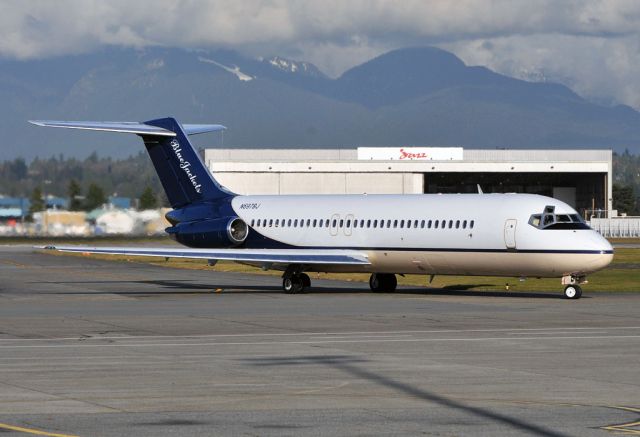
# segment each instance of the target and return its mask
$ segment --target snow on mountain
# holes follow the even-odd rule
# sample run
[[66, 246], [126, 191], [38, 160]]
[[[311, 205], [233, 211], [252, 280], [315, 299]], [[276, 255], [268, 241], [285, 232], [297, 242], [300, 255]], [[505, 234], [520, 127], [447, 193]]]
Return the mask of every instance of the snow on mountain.
[[213, 64], [233, 74], [241, 81], [250, 81], [255, 78], [242, 72], [239, 67], [235, 65], [232, 67], [227, 66], [223, 64], [219, 63], [214, 60], [202, 57], [198, 57], [198, 60], [202, 62], [207, 63]]
[[265, 61], [274, 67], [280, 70], [291, 73], [296, 73], [298, 72], [311, 75], [316, 76], [322, 75], [322, 73], [318, 70], [316, 66], [310, 63], [294, 61], [281, 57], [276, 56], [272, 58]]

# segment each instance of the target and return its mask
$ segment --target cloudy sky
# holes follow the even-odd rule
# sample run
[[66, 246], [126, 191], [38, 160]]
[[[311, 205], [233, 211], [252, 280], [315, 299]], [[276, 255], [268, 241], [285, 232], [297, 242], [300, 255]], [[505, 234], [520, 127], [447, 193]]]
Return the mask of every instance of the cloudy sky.
[[194, 48], [230, 48], [251, 56], [279, 55], [313, 62], [329, 75], [336, 76], [346, 69], [391, 49], [408, 46], [433, 45], [452, 51], [470, 65], [484, 65], [498, 72], [530, 80], [551, 80], [567, 84], [583, 96], [606, 103], [625, 103], [640, 110], [640, 1], [630, 0], [526, 0], [520, 1], [440, 0], [322, 0], [221, 1], [173, 0], [0, 0], [0, 57], [33, 58], [88, 52], [105, 45], [139, 46], [160, 45]]

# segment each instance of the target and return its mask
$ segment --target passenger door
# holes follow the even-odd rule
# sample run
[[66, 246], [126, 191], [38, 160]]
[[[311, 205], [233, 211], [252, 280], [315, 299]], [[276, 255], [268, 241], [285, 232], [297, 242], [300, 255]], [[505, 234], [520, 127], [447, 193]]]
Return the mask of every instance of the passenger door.
[[504, 232], [504, 236], [505, 244], [507, 249], [516, 249], [516, 233], [517, 219], [507, 219], [505, 222]]

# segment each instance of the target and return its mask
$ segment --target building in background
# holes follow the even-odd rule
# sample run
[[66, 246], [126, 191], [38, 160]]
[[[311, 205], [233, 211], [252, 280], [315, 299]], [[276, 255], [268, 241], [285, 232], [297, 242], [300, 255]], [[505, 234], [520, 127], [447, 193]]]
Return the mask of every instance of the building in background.
[[533, 193], [553, 197], [566, 202], [586, 217], [604, 215], [612, 209], [612, 150], [481, 150], [457, 148], [413, 147], [363, 148], [355, 149], [205, 149], [205, 163], [221, 184], [240, 194], [358, 194], [477, 193], [479, 184], [484, 193]]

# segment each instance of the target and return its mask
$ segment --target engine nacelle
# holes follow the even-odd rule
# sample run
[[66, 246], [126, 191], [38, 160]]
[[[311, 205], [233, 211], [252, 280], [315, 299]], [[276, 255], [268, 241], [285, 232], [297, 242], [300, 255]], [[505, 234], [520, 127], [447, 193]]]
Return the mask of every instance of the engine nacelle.
[[211, 248], [234, 247], [242, 244], [247, 238], [249, 229], [247, 224], [243, 220], [238, 217], [223, 217], [221, 218], [179, 223], [166, 229], [172, 238], [180, 243], [190, 247], [207, 248]]

